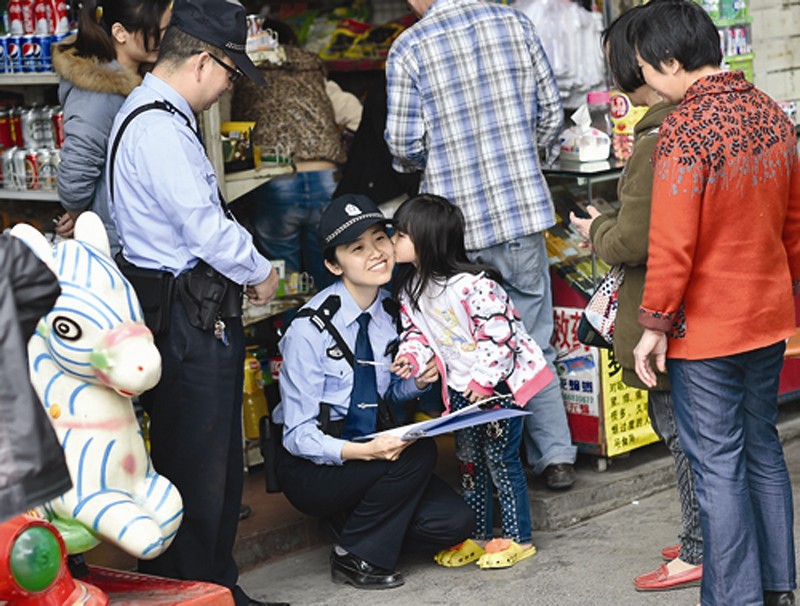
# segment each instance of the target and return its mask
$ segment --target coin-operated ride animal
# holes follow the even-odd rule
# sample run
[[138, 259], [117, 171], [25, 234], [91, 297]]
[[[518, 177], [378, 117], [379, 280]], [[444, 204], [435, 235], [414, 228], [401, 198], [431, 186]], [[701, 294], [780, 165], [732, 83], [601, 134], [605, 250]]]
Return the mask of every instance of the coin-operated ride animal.
[[30, 378], [63, 447], [74, 488], [43, 506], [44, 516], [61, 532], [70, 553], [84, 552], [104, 539], [139, 559], [153, 559], [167, 549], [178, 530], [183, 514], [183, 502], [176, 487], [153, 469], [131, 399], [158, 384], [162, 360], [146, 325], [135, 291], [109, 256], [109, 243], [101, 220], [94, 213], [84, 212], [76, 221], [74, 238], [61, 241], [53, 248], [42, 234], [29, 225], [19, 224], [11, 232], [25, 242], [57, 274], [62, 292], [51, 311], [43, 317], [28, 345]]

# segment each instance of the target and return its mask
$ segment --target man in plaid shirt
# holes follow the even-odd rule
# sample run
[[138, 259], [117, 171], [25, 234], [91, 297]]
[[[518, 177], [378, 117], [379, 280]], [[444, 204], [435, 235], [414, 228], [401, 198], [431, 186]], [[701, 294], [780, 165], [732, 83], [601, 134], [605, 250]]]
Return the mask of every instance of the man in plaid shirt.
[[[388, 111], [385, 136], [396, 169], [405, 172], [424, 171], [420, 191], [442, 195], [461, 208], [466, 220], [466, 248], [473, 261], [489, 263], [502, 272], [506, 288], [520, 312], [525, 327], [542, 348], [552, 369], [555, 352], [550, 343], [553, 327], [549, 271], [543, 232], [556, 222], [552, 200], [538, 162], [538, 148], [548, 148], [557, 138], [563, 126], [563, 111], [557, 85], [532, 23], [524, 14], [508, 7], [476, 0], [409, 0], [409, 5], [421, 20], [397, 37], [386, 60]], [[554, 381], [527, 404], [525, 443], [528, 461], [535, 473], [545, 473], [550, 489], [572, 487], [576, 449], [572, 444], [558, 379]]]

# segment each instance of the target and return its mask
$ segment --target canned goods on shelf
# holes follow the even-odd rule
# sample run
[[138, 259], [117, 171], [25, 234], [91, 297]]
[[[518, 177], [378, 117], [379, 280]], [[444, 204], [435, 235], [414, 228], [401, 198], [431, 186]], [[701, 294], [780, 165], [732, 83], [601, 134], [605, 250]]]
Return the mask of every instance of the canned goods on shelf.
[[21, 51], [22, 73], [32, 73], [38, 71], [38, 67], [41, 59], [41, 50], [34, 34], [24, 34], [21, 38]]
[[39, 184], [42, 191], [54, 191], [56, 188], [56, 177], [54, 168], [51, 159], [51, 151], [46, 148], [41, 148], [36, 150], [37, 156], [36, 158]]
[[37, 190], [41, 189], [39, 178], [38, 150], [29, 148], [24, 151], [25, 189], [30, 190]]

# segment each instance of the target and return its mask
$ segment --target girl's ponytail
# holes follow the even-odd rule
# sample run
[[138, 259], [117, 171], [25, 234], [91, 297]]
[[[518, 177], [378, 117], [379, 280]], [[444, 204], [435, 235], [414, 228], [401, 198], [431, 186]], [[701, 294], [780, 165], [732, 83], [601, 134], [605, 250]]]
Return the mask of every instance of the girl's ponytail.
[[130, 33], [142, 32], [145, 51], [149, 51], [154, 43], [156, 47], [161, 38], [160, 22], [165, 10], [170, 6], [172, 0], [84, 0], [78, 19], [78, 31], [75, 46], [79, 55], [85, 57], [93, 57], [102, 62], [110, 62], [117, 58], [111, 26], [118, 22]]
[[84, 0], [78, 19], [78, 31], [75, 46], [79, 55], [85, 57], [93, 57], [103, 62], [113, 61], [116, 57], [116, 53], [111, 33], [111, 25], [107, 21], [108, 16], [104, 6], [104, 2], [111, 2], [115, 0]]

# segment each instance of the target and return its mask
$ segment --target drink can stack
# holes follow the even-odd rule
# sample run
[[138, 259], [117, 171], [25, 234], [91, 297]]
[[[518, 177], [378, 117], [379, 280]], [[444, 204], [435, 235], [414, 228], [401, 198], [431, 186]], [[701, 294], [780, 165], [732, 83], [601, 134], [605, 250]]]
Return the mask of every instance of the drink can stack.
[[2, 158], [0, 180], [3, 189], [21, 191], [33, 190], [56, 191], [56, 177], [60, 159], [60, 148], [63, 144], [63, 112], [60, 106], [48, 107], [0, 108], [0, 154]]
[[0, 37], [0, 73], [25, 73], [52, 72], [52, 47], [69, 35], [69, 22], [66, 2], [62, 0], [9, 0], [5, 16], [8, 33]]

